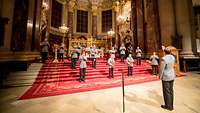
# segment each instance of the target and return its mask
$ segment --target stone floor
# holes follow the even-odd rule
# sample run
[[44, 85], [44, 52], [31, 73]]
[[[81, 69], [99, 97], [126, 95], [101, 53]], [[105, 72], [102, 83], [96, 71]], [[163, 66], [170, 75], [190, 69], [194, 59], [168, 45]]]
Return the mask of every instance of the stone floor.
[[[47, 97], [25, 100], [17, 100], [17, 98], [23, 94], [29, 87], [13, 87], [15, 88], [0, 89], [0, 113], [123, 113], [122, 108], [122, 89], [121, 87], [109, 89], [93, 91], [81, 93], [63, 95]], [[160, 105], [163, 104], [162, 91], [161, 82], [157, 81], [146, 83], [128, 86], [125, 87], [125, 113], [169, 113], [167, 112], [174, 113], [200, 113], [200, 74], [196, 74], [195, 72], [187, 73], [187, 76], [176, 78], [174, 86], [175, 96], [174, 107], [174, 111], [168, 111], [161, 108], [160, 109]]]

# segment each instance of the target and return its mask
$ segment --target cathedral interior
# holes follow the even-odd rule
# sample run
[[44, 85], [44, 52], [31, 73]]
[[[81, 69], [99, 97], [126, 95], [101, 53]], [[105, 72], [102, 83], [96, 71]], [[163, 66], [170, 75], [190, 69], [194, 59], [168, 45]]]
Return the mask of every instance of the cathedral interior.
[[[52, 53], [54, 45], [60, 45], [64, 43], [66, 57], [70, 56], [70, 50], [75, 46], [81, 46], [88, 47], [95, 45], [99, 48], [109, 49], [114, 46], [114, 47], [119, 48], [122, 43], [126, 46], [132, 45], [134, 51], [138, 45], [144, 53], [143, 58], [148, 58], [153, 51], [158, 52], [162, 46], [173, 46], [179, 51], [181, 68], [186, 66], [187, 70], [195, 69], [199, 67], [200, 39], [200, 8], [198, 0], [117, 0], [0, 0], [0, 25], [1, 29], [0, 34], [0, 63], [2, 71], [1, 78], [6, 73], [12, 71], [11, 67], [15, 70], [21, 70], [26, 69], [31, 62], [37, 62], [40, 58], [40, 44], [46, 37], [49, 41], [50, 45], [50, 54]], [[197, 61], [199, 63], [192, 63]]]
[[[28, 87], [34, 83], [35, 77], [24, 74], [20, 75], [18, 71], [25, 73], [30, 71], [32, 74], [39, 73], [42, 65], [47, 65], [41, 63], [42, 58], [41, 53], [41, 43], [47, 39], [49, 44], [48, 53], [49, 59], [54, 58], [55, 50], [60, 47], [64, 47], [64, 55], [65, 59], [71, 58], [71, 52], [77, 47], [86, 48], [90, 48], [95, 45], [101, 52], [100, 57], [104, 57], [113, 46], [117, 51], [116, 55], [119, 59], [119, 50], [121, 45], [124, 45], [126, 49], [131, 46], [133, 49], [131, 53], [134, 59], [136, 58], [136, 48], [139, 47], [142, 51], [142, 59], [145, 63], [155, 51], [159, 56], [164, 47], [172, 47], [176, 52], [176, 68], [182, 72], [187, 74], [194, 71], [198, 71], [198, 75], [182, 77], [178, 78], [175, 89], [179, 89], [175, 93], [178, 95], [176, 99], [177, 112], [184, 113], [197, 113], [200, 111], [199, 106], [199, 91], [200, 49], [200, 0], [0, 0], [0, 105], [0, 111], [7, 113], [15, 113], [17, 109], [21, 113], [33, 113], [45, 111], [52, 113], [72, 112], [81, 113], [106, 113], [102, 109], [115, 113], [119, 112], [118, 105], [112, 102], [121, 103], [114, 99], [121, 98], [118, 89], [110, 89], [114, 92], [108, 93], [103, 91], [79, 94], [75, 94], [76, 98], [71, 95], [66, 95], [57, 97], [42, 99], [37, 101], [33, 100], [27, 101], [18, 101], [19, 97], [24, 93], [27, 86], [4, 89], [7, 81], [11, 74], [18, 74], [18, 78], [32, 77]], [[160, 90], [158, 81], [153, 83], [140, 84], [138, 89], [134, 86], [127, 87], [126, 90], [130, 89], [129, 95], [126, 95], [126, 101], [130, 102], [127, 106], [132, 106], [131, 102], [136, 102], [134, 109], [129, 109], [131, 113], [137, 112], [140, 113], [166, 113], [155, 107], [160, 101]], [[86, 104], [82, 101], [87, 97], [91, 97]], [[145, 98], [136, 96], [145, 94], [149, 95]], [[152, 98], [159, 102], [144, 100]], [[80, 110], [75, 109], [76, 105], [81, 105]], [[14, 82], [20, 82], [20, 80], [14, 78]], [[104, 98], [112, 101], [104, 102]], [[143, 94], [140, 89], [146, 89]], [[106, 108], [110, 105], [113, 105], [113, 107]], [[135, 88], [135, 93], [131, 88]], [[141, 106], [144, 106], [145, 112]], [[135, 109], [141, 110], [136, 112]], [[67, 101], [63, 101], [64, 97]], [[100, 107], [97, 110], [96, 106]], [[91, 96], [93, 94], [98, 96]], [[49, 83], [49, 86], [53, 85]], [[27, 106], [31, 108], [29, 110]], [[51, 109], [56, 109], [55, 111]]]

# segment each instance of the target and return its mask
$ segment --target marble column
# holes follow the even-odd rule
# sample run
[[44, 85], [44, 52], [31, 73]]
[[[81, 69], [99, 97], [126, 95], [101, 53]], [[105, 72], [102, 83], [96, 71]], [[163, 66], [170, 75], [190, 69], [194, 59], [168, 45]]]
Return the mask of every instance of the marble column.
[[175, 19], [174, 21], [175, 17], [173, 4], [173, 0], [158, 0], [158, 4], [160, 24], [161, 38], [161, 44], [165, 46], [167, 46], [171, 45], [172, 40], [171, 39], [172, 36], [175, 36]]
[[134, 50], [135, 50], [138, 45], [137, 29], [137, 10], [136, 5], [138, 0], [132, 0], [131, 3], [131, 23], [132, 25], [131, 26], [133, 34], [133, 40], [134, 40], [133, 44], [134, 48], [133, 46]]
[[158, 51], [159, 45], [158, 40], [159, 38], [157, 34], [158, 34], [157, 28], [158, 30], [158, 24], [157, 26], [158, 21], [156, 17], [158, 12], [156, 10], [156, 0], [147, 0], [145, 3], [145, 9], [146, 7], [145, 13], [146, 13], [145, 17], [146, 15], [145, 19], [146, 21], [144, 22], [148, 23], [143, 27], [145, 27], [145, 31], [143, 32], [146, 32], [146, 41], [145, 39], [146, 51], [147, 55], [151, 55], [154, 51]]
[[114, 41], [113, 46], [117, 46], [118, 48], [117, 44], [118, 40], [117, 35], [117, 13], [114, 9], [113, 12], [113, 18], [114, 16], [113, 21], [114, 26], [113, 27], [114, 29], [113, 30], [115, 33], [114, 37], [115, 39], [115, 43]]
[[65, 1], [63, 4], [62, 13], [62, 26], [64, 23], [66, 27], [68, 23], [67, 22], [67, 18], [68, 12], [67, 14], [68, 10], [68, 7], [67, 9], [68, 5]]
[[34, 37], [33, 35], [34, 39], [32, 41], [32, 51], [40, 51], [40, 31], [39, 24], [40, 26], [41, 12], [40, 14], [41, 10], [42, 0], [37, 0], [37, 2], [35, 3], [37, 3], [35, 7], [36, 7], [35, 11], [36, 10], [35, 14], [36, 12], [35, 16], [35, 20], [34, 24], [35, 30], [33, 31], [34, 33]]
[[71, 0], [68, 4], [68, 20], [67, 18], [68, 22], [67, 23], [69, 24], [67, 24], [69, 28], [69, 35], [70, 33], [72, 37], [73, 35], [73, 28], [74, 30], [73, 26], [74, 20], [73, 22], [74, 18], [74, 7], [75, 3], [72, 1]]
[[97, 6], [92, 6], [92, 35], [95, 40], [97, 37]]
[[93, 15], [92, 8], [90, 6], [88, 9], [88, 34], [90, 38], [92, 36], [93, 26], [92, 28], [93, 22], [93, 17], [92, 19]]
[[35, 37], [32, 37], [33, 31], [35, 26], [33, 20], [34, 22], [34, 9], [36, 4], [34, 3], [37, 1], [33, 0], [35, 1], [29, 1], [28, 6], [28, 14], [27, 29], [26, 38], [25, 47], [25, 51], [31, 51], [32, 39], [33, 38]]
[[141, 0], [137, 1], [136, 5], [137, 9], [137, 35], [138, 39], [136, 40], [138, 40], [138, 44], [143, 51], [144, 49], [144, 37], [143, 22], [143, 18], [144, 20], [143, 16], [144, 18], [143, 9], [143, 2], [144, 1]]
[[191, 18], [192, 19], [191, 15], [192, 1], [190, 0], [176, 0], [175, 3], [176, 19], [177, 26], [177, 30], [178, 34], [182, 35], [182, 51], [180, 52], [180, 56], [184, 58], [189, 58], [195, 56], [193, 55], [192, 46], [192, 39], [193, 35], [192, 30], [192, 22]]

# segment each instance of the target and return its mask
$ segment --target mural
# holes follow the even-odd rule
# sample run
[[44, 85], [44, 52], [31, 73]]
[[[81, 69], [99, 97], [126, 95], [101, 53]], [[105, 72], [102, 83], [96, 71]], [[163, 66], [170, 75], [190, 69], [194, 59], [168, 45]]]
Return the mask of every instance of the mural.
[[28, 0], [15, 0], [14, 16], [13, 17], [12, 38], [11, 50], [14, 51], [23, 51], [25, 48], [26, 37], [27, 27], [28, 16], [29, 2]]

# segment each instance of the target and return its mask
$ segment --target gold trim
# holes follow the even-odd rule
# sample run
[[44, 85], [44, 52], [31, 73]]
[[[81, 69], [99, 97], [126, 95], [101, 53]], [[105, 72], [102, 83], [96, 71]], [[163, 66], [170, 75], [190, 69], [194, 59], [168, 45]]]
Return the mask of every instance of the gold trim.
[[63, 5], [67, 4], [66, 3], [66, 0], [55, 0], [58, 2], [62, 4]]
[[60, 31], [59, 30], [59, 29], [54, 27], [50, 27], [50, 29], [49, 33], [60, 36], [63, 36], [65, 34], [63, 33]]
[[28, 61], [38, 59], [40, 58], [40, 52], [1, 52], [0, 55], [0, 62], [13, 61]]

